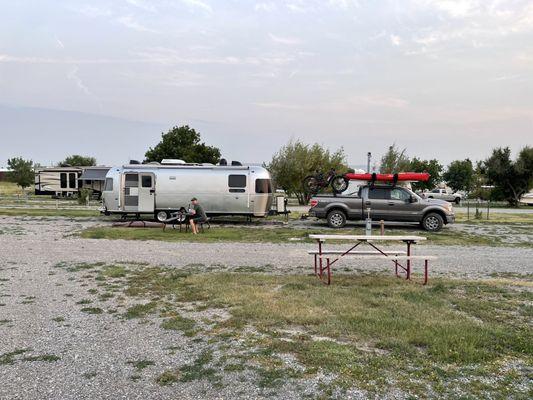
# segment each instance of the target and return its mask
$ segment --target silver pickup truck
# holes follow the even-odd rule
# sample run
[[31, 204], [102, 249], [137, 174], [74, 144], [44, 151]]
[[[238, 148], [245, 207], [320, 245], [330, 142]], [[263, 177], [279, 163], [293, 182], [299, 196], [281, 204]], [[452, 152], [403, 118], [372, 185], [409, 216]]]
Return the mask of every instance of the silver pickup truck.
[[388, 185], [376, 185], [372, 186], [361, 186], [357, 192], [350, 194], [334, 195], [318, 195], [311, 198], [309, 216], [326, 219], [331, 228], [340, 228], [345, 226], [347, 220], [363, 220], [367, 218], [369, 210], [373, 222], [378, 220], [419, 223], [427, 231], [438, 231], [446, 224], [454, 222], [455, 217], [452, 205], [448, 202], [435, 199], [424, 199], [406, 188]]

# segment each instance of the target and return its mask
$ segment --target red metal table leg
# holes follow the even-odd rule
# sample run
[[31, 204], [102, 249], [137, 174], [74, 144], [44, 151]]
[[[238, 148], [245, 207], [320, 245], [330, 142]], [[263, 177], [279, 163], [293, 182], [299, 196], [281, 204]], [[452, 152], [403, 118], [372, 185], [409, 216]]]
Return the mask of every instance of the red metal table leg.
[[[411, 261], [412, 260], [408, 259], [406, 261], [406, 279], [409, 280], [410, 280], [411, 272]], [[407, 243], [407, 256], [409, 257], [411, 254], [411, 243], [409, 240]]]
[[331, 259], [327, 258], [327, 278], [328, 276], [327, 284], [330, 285], [331, 281], [331, 267], [330, 260]]

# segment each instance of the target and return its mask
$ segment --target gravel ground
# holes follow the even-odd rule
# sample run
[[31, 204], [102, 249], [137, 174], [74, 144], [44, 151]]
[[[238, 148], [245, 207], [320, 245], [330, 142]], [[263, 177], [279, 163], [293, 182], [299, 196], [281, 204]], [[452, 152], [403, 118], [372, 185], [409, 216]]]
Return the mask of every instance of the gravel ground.
[[[154, 265], [166, 265], [178, 268], [193, 264], [200, 268], [230, 269], [240, 267], [257, 267], [277, 273], [311, 272], [311, 260], [305, 251], [315, 246], [301, 243], [280, 244], [198, 243], [180, 243], [96, 240], [81, 239], [70, 234], [80, 229], [102, 223], [85, 219], [0, 217], [0, 385], [0, 399], [125, 399], [260, 398], [299, 398], [306, 389], [312, 394], [319, 381], [304, 382], [300, 385], [287, 383], [274, 393], [253, 385], [253, 380], [238, 380], [225, 372], [223, 387], [215, 387], [204, 379], [166, 387], [155, 384], [155, 377], [166, 370], [191, 363], [207, 346], [206, 341], [192, 340], [175, 331], [163, 331], [155, 321], [123, 320], [106, 312], [97, 316], [84, 313], [76, 302], [86, 298], [96, 302], [96, 295], [87, 294], [92, 285], [81, 273], [73, 274], [54, 266], [60, 262], [144, 262]], [[487, 277], [494, 273], [533, 273], [533, 248], [448, 247], [424, 245], [423, 253], [441, 256], [432, 267], [432, 274], [472, 278]], [[138, 372], [127, 361], [153, 360], [156, 364]], [[354, 262], [358, 270], [389, 270], [382, 263], [368, 264], [364, 267]], [[59, 360], [52, 362], [30, 360], [32, 356], [58, 356]], [[27, 352], [13, 357], [11, 365], [3, 355], [24, 348]], [[360, 398], [362, 393], [354, 393], [353, 398]], [[59, 317], [65, 320], [52, 320]]]

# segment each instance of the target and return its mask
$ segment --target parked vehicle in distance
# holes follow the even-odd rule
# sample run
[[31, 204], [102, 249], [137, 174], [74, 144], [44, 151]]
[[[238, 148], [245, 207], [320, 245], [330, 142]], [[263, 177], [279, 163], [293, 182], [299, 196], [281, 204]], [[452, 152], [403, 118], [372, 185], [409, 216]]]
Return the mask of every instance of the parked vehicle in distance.
[[533, 192], [529, 192], [521, 196], [519, 203], [524, 205], [533, 206]]
[[108, 171], [102, 197], [103, 201], [102, 213], [128, 215], [152, 214], [160, 222], [169, 218], [172, 212], [189, 208], [191, 197], [197, 197], [208, 215], [242, 215], [264, 217], [268, 215], [272, 202], [272, 187], [270, 174], [265, 168], [258, 166], [244, 166], [239, 163], [232, 165], [194, 164], [186, 164], [173, 159], [172, 162], [143, 164], [132, 164], [112, 168]]
[[459, 205], [462, 200], [463, 196], [458, 192], [454, 192], [449, 189], [436, 188], [428, 192], [421, 193], [421, 197], [425, 198], [445, 200], [445, 201], [452, 202]]
[[348, 193], [335, 196], [319, 195], [311, 198], [309, 216], [327, 219], [328, 225], [333, 228], [340, 228], [345, 226], [347, 220], [361, 221], [367, 218], [369, 212], [372, 220], [377, 221], [381, 220], [388, 221], [419, 223], [425, 230], [435, 232], [441, 230], [444, 225], [456, 221], [452, 205], [449, 202], [437, 199], [424, 199], [405, 187], [386, 185], [364, 185], [355, 193]]

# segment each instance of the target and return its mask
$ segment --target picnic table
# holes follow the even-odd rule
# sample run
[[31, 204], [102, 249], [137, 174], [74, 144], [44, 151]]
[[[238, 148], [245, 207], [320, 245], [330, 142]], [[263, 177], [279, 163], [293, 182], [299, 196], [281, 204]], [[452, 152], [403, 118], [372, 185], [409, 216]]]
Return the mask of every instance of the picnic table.
[[181, 233], [182, 229], [182, 226], [184, 223], [186, 231], [188, 231], [189, 222], [189, 218], [191, 218], [195, 214], [189, 211], [178, 211], [171, 214], [171, 218], [169, 218], [163, 221], [163, 230], [165, 230], [166, 226], [166, 224], [170, 224], [171, 223], [173, 229], [175, 229], [176, 222], [179, 226], [179, 230]]
[[[325, 271], [327, 279], [325, 283], [330, 284], [332, 275], [331, 270], [332, 265], [344, 257], [349, 256], [355, 256], [360, 259], [380, 259], [384, 257], [389, 259], [394, 263], [396, 276], [399, 277], [401, 272], [405, 274], [407, 280], [411, 280], [411, 273], [412, 261], [417, 259], [424, 261], [424, 284], [428, 283], [428, 276], [429, 260], [436, 259], [434, 256], [421, 255], [415, 256], [411, 254], [411, 246], [421, 241], [425, 241], [426, 237], [410, 235], [336, 235], [312, 234], [308, 237], [316, 240], [318, 244], [318, 250], [309, 251], [308, 253], [314, 255], [314, 273], [322, 282]], [[326, 241], [332, 241], [346, 241], [351, 242], [349, 250], [328, 250], [324, 249]], [[382, 249], [375, 244], [378, 242], [402, 242], [406, 244], [406, 251], [400, 250], [387, 250]], [[372, 251], [355, 251], [354, 249], [362, 244], [365, 244], [371, 247]], [[405, 261], [405, 265], [399, 261]]]

